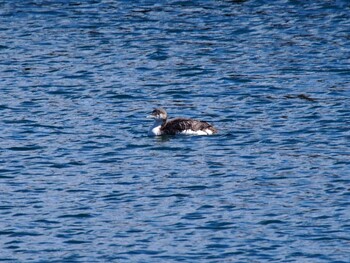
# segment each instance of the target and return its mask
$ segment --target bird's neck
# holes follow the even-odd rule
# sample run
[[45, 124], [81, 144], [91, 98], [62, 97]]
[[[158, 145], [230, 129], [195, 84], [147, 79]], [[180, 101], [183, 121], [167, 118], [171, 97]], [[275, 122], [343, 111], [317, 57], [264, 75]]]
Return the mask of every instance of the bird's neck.
[[149, 135], [161, 135], [161, 127], [166, 124], [166, 119], [156, 119], [151, 127], [149, 131]]

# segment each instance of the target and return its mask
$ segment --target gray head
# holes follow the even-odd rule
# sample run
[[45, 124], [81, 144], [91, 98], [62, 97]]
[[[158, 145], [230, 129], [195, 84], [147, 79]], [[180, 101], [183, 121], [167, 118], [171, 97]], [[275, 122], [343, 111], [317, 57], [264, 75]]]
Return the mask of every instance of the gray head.
[[150, 118], [153, 118], [157, 120], [166, 120], [167, 118], [167, 111], [166, 113], [165, 109], [161, 108], [157, 108], [152, 111], [151, 115], [147, 116]]

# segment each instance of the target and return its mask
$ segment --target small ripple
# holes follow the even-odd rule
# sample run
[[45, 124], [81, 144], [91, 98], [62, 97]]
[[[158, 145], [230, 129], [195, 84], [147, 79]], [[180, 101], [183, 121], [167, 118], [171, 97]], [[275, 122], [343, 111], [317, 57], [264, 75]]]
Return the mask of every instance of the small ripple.
[[43, 234], [36, 232], [32, 232], [21, 231], [17, 232], [14, 232], [8, 235], [11, 237], [20, 237], [31, 236], [33, 237], [38, 236], [42, 236]]
[[0, 235], [11, 235], [11, 236], [16, 233], [14, 231], [0, 230]]
[[63, 241], [63, 243], [75, 245], [73, 244], [89, 244], [93, 242], [90, 241], [80, 240], [73, 239], [69, 240]]
[[217, 231], [229, 229], [233, 228], [233, 224], [232, 222], [228, 222], [212, 221], [208, 221], [210, 222], [206, 222], [204, 226], [200, 226], [196, 228], [199, 229], [204, 229]]
[[44, 219], [39, 219], [41, 220], [36, 220], [33, 222], [45, 224], [46, 225], [54, 224], [58, 224], [61, 222], [57, 221]]
[[207, 186], [201, 185], [191, 185], [193, 186], [188, 186], [182, 187], [182, 189], [186, 189], [192, 191], [203, 190], [208, 188]]
[[278, 224], [282, 224], [286, 223], [280, 220], [261, 220], [263, 221], [257, 222], [262, 225]]
[[89, 218], [93, 217], [93, 215], [88, 213], [80, 213], [76, 214], [70, 214], [58, 216], [58, 218], [75, 218], [80, 219]]
[[46, 148], [44, 147], [43, 147], [36, 145], [28, 145], [26, 146], [18, 146], [7, 148], [8, 150], [15, 151], [34, 151]]
[[181, 219], [192, 220], [197, 220], [207, 218], [201, 213], [196, 212], [194, 213], [189, 213], [182, 217]]
[[157, 255], [165, 252], [166, 251], [158, 250], [147, 250], [142, 249], [138, 250], [131, 250], [127, 252], [123, 253], [119, 253], [121, 254], [138, 255]]

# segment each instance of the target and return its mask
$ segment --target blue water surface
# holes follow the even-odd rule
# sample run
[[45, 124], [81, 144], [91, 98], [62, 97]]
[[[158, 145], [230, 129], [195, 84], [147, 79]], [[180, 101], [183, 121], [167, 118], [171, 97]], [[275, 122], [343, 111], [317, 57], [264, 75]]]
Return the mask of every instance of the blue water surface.
[[[0, 262], [243, 262], [349, 262], [350, 250], [350, 2], [345, 0], [327, 1], [265, 0], [205, 0], [201, 1], [173, 0], [158, 1], [152, 0], [118, 1], [14, 0], [0, 3]], [[151, 123], [146, 117], [153, 107], [164, 106], [171, 117], [181, 116], [205, 120], [219, 128], [219, 135], [208, 136], [148, 137], [147, 132]]]

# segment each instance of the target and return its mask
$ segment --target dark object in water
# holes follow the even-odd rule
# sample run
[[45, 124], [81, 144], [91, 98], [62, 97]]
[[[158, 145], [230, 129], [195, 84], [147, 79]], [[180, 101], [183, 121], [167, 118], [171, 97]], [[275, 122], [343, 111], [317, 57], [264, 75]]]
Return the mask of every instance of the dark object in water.
[[301, 99], [314, 102], [317, 100], [315, 99], [310, 97], [310, 96], [304, 94], [301, 94], [297, 95], [286, 95], [285, 98], [292, 99], [298, 98]]
[[178, 134], [197, 135], [211, 135], [217, 133], [217, 130], [213, 126], [206, 122], [192, 119], [182, 118], [178, 118], [168, 121], [167, 120], [167, 112], [161, 108], [157, 108], [159, 109], [154, 109], [149, 117], [155, 119], [153, 126], [149, 130], [148, 134], [152, 136], [157, 135], [174, 135]]

